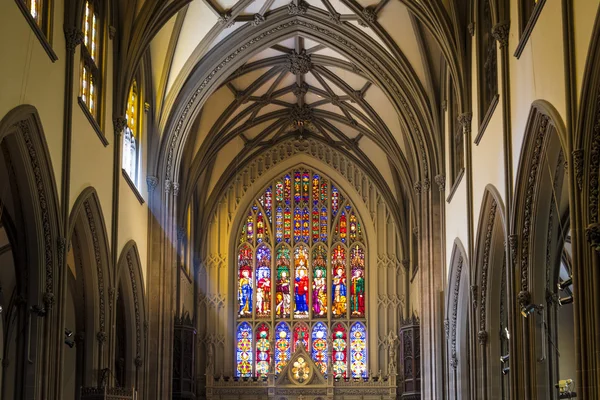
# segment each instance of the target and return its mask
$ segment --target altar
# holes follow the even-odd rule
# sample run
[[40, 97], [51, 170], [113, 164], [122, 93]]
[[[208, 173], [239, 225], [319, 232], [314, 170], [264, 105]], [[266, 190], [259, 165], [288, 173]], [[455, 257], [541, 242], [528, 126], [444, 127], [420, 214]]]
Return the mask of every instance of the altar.
[[346, 399], [374, 400], [397, 399], [397, 375], [394, 367], [387, 376], [370, 376], [366, 378], [334, 378], [330, 362], [328, 366], [327, 374], [323, 375], [304, 348], [300, 346], [280, 373], [275, 375], [272, 367], [266, 377], [260, 378], [227, 378], [223, 376], [216, 377], [207, 370], [206, 391], [206, 399], [211, 400], [226, 400], [263, 399], [286, 400], [323, 400]]

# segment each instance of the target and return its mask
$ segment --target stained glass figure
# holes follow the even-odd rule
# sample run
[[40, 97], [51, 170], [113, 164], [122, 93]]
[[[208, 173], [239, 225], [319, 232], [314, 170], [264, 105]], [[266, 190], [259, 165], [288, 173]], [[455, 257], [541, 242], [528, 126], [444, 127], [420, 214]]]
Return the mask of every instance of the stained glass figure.
[[275, 301], [276, 305], [276, 316], [279, 318], [288, 318], [290, 315], [291, 297], [290, 286], [290, 266], [291, 262], [290, 255], [290, 249], [284, 246], [282, 246], [277, 249], [276, 274], [276, 297]]
[[269, 332], [269, 327], [266, 323], [261, 323], [258, 327], [256, 331], [256, 376], [261, 377], [266, 377], [269, 371], [269, 367], [271, 354]]
[[294, 241], [299, 243], [302, 239], [302, 213], [300, 209], [296, 208], [294, 212]]
[[245, 245], [239, 249], [238, 262], [239, 279], [238, 286], [238, 297], [239, 309], [238, 313], [239, 317], [252, 317], [252, 296], [253, 292], [252, 271], [252, 250], [249, 246]]
[[275, 220], [275, 233], [276, 243], [280, 243], [283, 239], [283, 211], [281, 207], [277, 207], [276, 211]]
[[292, 229], [291, 214], [290, 209], [286, 206], [284, 213], [284, 238], [285, 242], [289, 244], [291, 239], [291, 227]]
[[358, 322], [351, 327], [350, 334], [350, 349], [351, 353], [350, 360], [350, 367], [353, 378], [366, 377], [367, 375], [367, 368], [366, 333], [365, 327], [362, 323]]
[[350, 252], [351, 272], [352, 274], [350, 286], [350, 306], [351, 316], [356, 317], [363, 317], [365, 314], [365, 284], [364, 271], [365, 259], [364, 250], [359, 245], [355, 245]]
[[309, 201], [310, 193], [310, 175], [307, 171], [302, 174], [302, 201], [306, 204], [304, 205], [308, 205]]
[[[352, 203], [335, 183], [310, 168], [288, 171], [271, 181], [257, 196], [235, 232], [239, 235], [237, 261], [237, 318], [239, 325], [236, 334], [236, 375], [242, 377], [253, 376], [263, 378], [269, 373], [273, 361], [276, 375], [291, 361], [292, 354], [299, 346], [303, 346], [323, 374], [327, 374], [331, 362], [334, 378], [366, 377], [367, 354], [366, 345], [366, 253], [359, 215]], [[308, 366], [310, 361], [305, 357], [302, 365], [298, 371]]]
[[339, 323], [334, 326], [332, 334], [332, 369], [334, 378], [345, 378], [347, 373], [347, 336], [346, 329], [343, 324]]
[[332, 184], [331, 203], [331, 207], [332, 217], [336, 216], [339, 210], [340, 205], [338, 189], [334, 186]]
[[315, 207], [319, 203], [320, 197], [320, 179], [319, 175], [315, 174], [313, 177], [312, 184], [312, 196], [313, 204]]
[[265, 225], [264, 218], [262, 212], [258, 211], [256, 218], [256, 235], [257, 243], [261, 243], [265, 238]]
[[272, 191], [271, 187], [268, 187], [265, 192], [264, 199], [264, 203], [263, 208], [264, 206], [265, 213], [270, 223], [272, 220]]
[[312, 237], [313, 243], [315, 243], [319, 241], [320, 235], [320, 215], [319, 210], [318, 208], [314, 208], [312, 212], [312, 225], [311, 229], [312, 233]]
[[312, 297], [313, 317], [327, 317], [327, 311], [327, 253], [325, 247], [321, 246], [314, 247], [312, 258], [313, 257], [312, 266], [313, 270]]
[[284, 198], [286, 205], [290, 206], [291, 200], [291, 179], [289, 175], [285, 175], [284, 180]]
[[298, 323], [294, 326], [293, 337], [293, 348], [292, 350], [294, 353], [299, 346], [303, 346], [308, 353], [309, 349], [309, 333], [308, 326], [304, 323]]
[[256, 249], [256, 314], [258, 318], [270, 317], [271, 311], [271, 250], [267, 245], [262, 245]]
[[284, 186], [283, 181], [277, 181], [275, 185], [275, 200], [278, 202], [283, 202], [284, 200]]
[[237, 335], [236, 364], [237, 364], [236, 373], [238, 377], [250, 377], [252, 374], [252, 329], [249, 323], [243, 322], [238, 326]]
[[306, 243], [310, 243], [310, 215], [308, 209], [304, 208], [303, 212], [302, 213], [302, 240]]
[[279, 374], [288, 362], [291, 356], [291, 343], [290, 345], [291, 334], [289, 326], [285, 322], [281, 322], [276, 326], [275, 335], [275, 373]]
[[295, 172], [294, 175], [294, 200], [296, 204], [300, 203], [301, 199], [301, 173], [299, 172]]
[[295, 282], [294, 280], [295, 307], [294, 316], [297, 318], [308, 318], [308, 298], [309, 292], [308, 269], [308, 249], [304, 246], [300, 246], [295, 249], [294, 258]]
[[321, 373], [325, 375], [327, 371], [327, 365], [328, 361], [327, 354], [327, 328], [325, 324], [321, 322], [319, 322], [313, 326], [312, 335], [312, 352], [311, 356], [317, 367], [320, 369]]
[[346, 261], [345, 251], [345, 247], [339, 245], [333, 249], [331, 265], [333, 277], [332, 278], [332, 313], [334, 317], [342, 317], [346, 315], [347, 305]]
[[321, 211], [320, 217], [321, 221], [320, 240], [323, 242], [327, 242], [328, 232], [328, 221], [327, 208], [323, 207]]

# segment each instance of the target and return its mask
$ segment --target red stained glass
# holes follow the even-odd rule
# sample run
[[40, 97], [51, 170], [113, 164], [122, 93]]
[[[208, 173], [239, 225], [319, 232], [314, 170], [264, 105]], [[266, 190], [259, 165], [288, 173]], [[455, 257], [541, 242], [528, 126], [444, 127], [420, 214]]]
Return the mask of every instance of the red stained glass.
[[286, 205], [290, 205], [291, 199], [291, 179], [289, 175], [285, 175], [284, 180], [284, 198]]
[[293, 337], [293, 343], [292, 350], [294, 353], [299, 346], [303, 346], [308, 353], [309, 349], [309, 331], [308, 326], [304, 323], [299, 323], [294, 326]]
[[310, 243], [310, 215], [309, 210], [305, 208], [303, 211], [302, 216], [302, 240], [306, 243]]
[[315, 243], [319, 240], [320, 226], [320, 216], [319, 211], [316, 207], [312, 212], [312, 235], [313, 243]]
[[300, 209], [296, 208], [294, 212], [294, 240], [296, 243], [301, 241], [302, 237], [302, 213]]
[[309, 293], [308, 252], [307, 246], [301, 245], [294, 250], [294, 269], [295, 273], [294, 288], [294, 300], [295, 304], [294, 313], [295, 318], [308, 318]]
[[332, 334], [332, 366], [334, 378], [345, 378], [347, 373], [347, 333], [343, 324], [339, 323], [334, 326]]
[[320, 238], [322, 242], [327, 242], [328, 228], [328, 221], [327, 210], [324, 206], [321, 210], [320, 217], [321, 224], [320, 233]]
[[263, 323], [258, 326], [256, 333], [256, 376], [261, 377], [266, 377], [269, 371], [269, 366], [270, 364], [271, 354], [269, 332], [269, 328], [267, 324]]
[[285, 211], [284, 212], [284, 238], [285, 242], [289, 244], [291, 239], [291, 232], [292, 228], [291, 213], [290, 209], [286, 207]]
[[324, 246], [318, 246], [314, 248], [312, 258], [313, 277], [312, 290], [312, 298], [313, 316], [317, 318], [320, 317], [326, 317], [327, 315], [328, 300], [327, 295], [327, 252]]
[[295, 172], [294, 175], [294, 199], [297, 204], [301, 201], [301, 173], [299, 172]]
[[254, 218], [252, 212], [250, 212], [247, 218], [246, 238], [248, 242], [252, 243], [254, 238]]
[[319, 175], [315, 174], [313, 177], [312, 184], [312, 195], [313, 203], [316, 207], [319, 201], [320, 179]]
[[289, 360], [291, 356], [291, 346], [290, 342], [291, 338], [291, 334], [288, 324], [281, 321], [276, 327], [275, 334], [275, 373], [277, 374], [281, 373], [281, 372]]
[[291, 263], [290, 252], [289, 248], [283, 246], [278, 248], [277, 252], [276, 269], [276, 297], [275, 301], [276, 307], [275, 313], [278, 318], [287, 318], [290, 316], [291, 296], [290, 265]]
[[271, 313], [271, 249], [265, 245], [259, 246], [256, 251], [256, 316], [260, 318], [270, 317]]
[[265, 224], [263, 216], [261, 212], [257, 212], [256, 225], [256, 233], [257, 243], [261, 243], [264, 239], [265, 233]]
[[252, 249], [247, 245], [245, 245], [240, 248], [238, 256], [238, 302], [239, 308], [238, 313], [239, 317], [252, 317], [252, 312], [253, 279], [252, 277], [252, 258], [253, 254]]
[[321, 185], [320, 201], [324, 203], [327, 201], [328, 195], [328, 185], [326, 180], [324, 179], [323, 178]]
[[270, 223], [272, 220], [272, 191], [271, 187], [268, 187], [265, 192], [264, 199], [264, 207], [265, 213]]
[[252, 329], [249, 323], [245, 322], [239, 325], [237, 333], [237, 339], [236, 360], [237, 362], [236, 375], [240, 377], [250, 377], [252, 374]]
[[284, 200], [284, 185], [282, 181], [277, 181], [275, 185], [275, 200], [278, 202], [283, 202]]
[[283, 212], [281, 207], [278, 207], [276, 211], [275, 220], [275, 233], [276, 243], [280, 243], [283, 239]]
[[336, 187], [332, 185], [331, 201], [331, 205], [332, 217], [336, 216], [339, 210], [340, 205], [339, 202], [339, 193]]
[[302, 200], [305, 204], [305, 205], [309, 203], [310, 191], [310, 174], [306, 172], [305, 171], [302, 175]]

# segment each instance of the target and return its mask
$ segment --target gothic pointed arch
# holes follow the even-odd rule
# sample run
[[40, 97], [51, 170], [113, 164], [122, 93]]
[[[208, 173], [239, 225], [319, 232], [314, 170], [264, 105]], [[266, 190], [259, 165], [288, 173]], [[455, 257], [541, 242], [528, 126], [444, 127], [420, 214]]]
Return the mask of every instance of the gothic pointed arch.
[[449, 399], [458, 399], [470, 392], [470, 368], [471, 364], [470, 347], [470, 329], [471, 324], [469, 312], [470, 306], [469, 298], [470, 284], [469, 262], [467, 258], [467, 254], [459, 238], [455, 239], [450, 261], [448, 280], [448, 291], [446, 295], [446, 317], [445, 321], [447, 362], [446, 369], [448, 378], [446, 391]]
[[73, 281], [70, 287], [75, 303], [75, 312], [76, 326], [70, 328], [74, 333], [77, 344], [77, 358], [77, 368], [81, 385], [90, 387], [98, 383], [97, 371], [107, 367], [110, 346], [107, 340], [110, 332], [111, 320], [111, 299], [112, 277], [110, 265], [109, 243], [104, 220], [104, 216], [96, 190], [92, 187], [87, 187], [80, 194], [76, 200], [71, 211], [67, 233], [68, 247], [67, 263], [70, 268]]
[[506, 223], [504, 203], [497, 189], [491, 185], [487, 185], [483, 196], [477, 232], [473, 281], [474, 283], [472, 305], [474, 309], [474, 322], [472, 330], [477, 336], [475, 351], [476, 356], [473, 367], [476, 368], [476, 393], [479, 398], [494, 398], [494, 396], [506, 396], [501, 398], [507, 398], [505, 392], [508, 377], [502, 374], [503, 364], [498, 362], [499, 358], [507, 354], [508, 339], [506, 334], [508, 327], [508, 307], [506, 294], [507, 284], [505, 248], [506, 242]]
[[[28, 349], [21, 347], [17, 352], [18, 356], [33, 362], [17, 364], [18, 371], [15, 386], [19, 397], [30, 397], [45, 390], [47, 395], [60, 385], [60, 375], [55, 371], [47, 371], [43, 366], [48, 364], [51, 359], [61, 360], [63, 335], [58, 308], [54, 307], [64, 286], [61, 271], [64, 261], [65, 243], [62, 223], [60, 219], [53, 168], [39, 114], [33, 106], [21, 105], [8, 112], [0, 121], [0, 141], [2, 168], [6, 174], [6, 190], [2, 195], [2, 202], [15, 223], [22, 228], [13, 248], [18, 267], [25, 273], [26, 279], [20, 282], [19, 301], [20, 324], [19, 332], [25, 332], [27, 310], [34, 305], [39, 312], [40, 318], [31, 318], [30, 327], [32, 338]], [[24, 385], [24, 376], [35, 376], [34, 382], [42, 382], [42, 372], [47, 385], [44, 389], [39, 385]]]
[[145, 391], [145, 372], [146, 361], [145, 357], [147, 349], [146, 337], [147, 321], [145, 291], [141, 263], [136, 243], [132, 240], [125, 244], [121, 252], [117, 266], [117, 299], [115, 307], [117, 332], [115, 348], [115, 376], [119, 386], [127, 388], [134, 387], [138, 392], [141, 397]]

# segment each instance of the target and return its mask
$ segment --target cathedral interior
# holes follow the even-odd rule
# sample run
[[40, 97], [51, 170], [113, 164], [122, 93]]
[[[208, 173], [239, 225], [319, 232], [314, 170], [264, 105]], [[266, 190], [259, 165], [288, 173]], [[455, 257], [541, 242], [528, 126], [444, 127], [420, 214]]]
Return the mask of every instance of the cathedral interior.
[[378, 399], [493, 400], [600, 399], [600, 0], [2, 0], [0, 8], [0, 400], [248, 400], [374, 400]]

